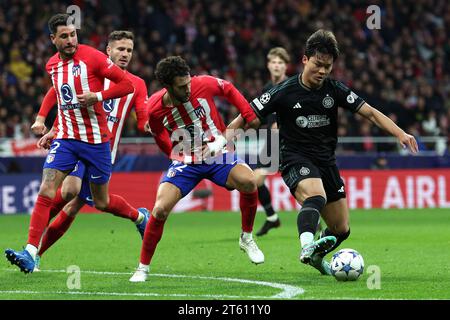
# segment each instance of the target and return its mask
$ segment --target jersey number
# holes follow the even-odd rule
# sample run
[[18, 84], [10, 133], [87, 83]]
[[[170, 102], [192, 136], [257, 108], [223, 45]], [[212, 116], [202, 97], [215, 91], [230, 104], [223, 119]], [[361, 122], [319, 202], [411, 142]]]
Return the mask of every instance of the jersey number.
[[59, 148], [60, 144], [60, 142], [55, 141], [54, 144], [55, 146], [48, 152], [51, 154], [55, 154], [57, 149]]

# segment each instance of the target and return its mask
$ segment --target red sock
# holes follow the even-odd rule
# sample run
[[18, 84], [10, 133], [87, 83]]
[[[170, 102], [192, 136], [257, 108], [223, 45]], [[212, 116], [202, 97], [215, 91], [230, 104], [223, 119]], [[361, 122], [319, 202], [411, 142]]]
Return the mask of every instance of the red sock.
[[258, 196], [258, 191], [253, 192], [249, 193], [240, 192], [240, 207], [241, 213], [242, 231], [250, 233], [253, 230], [253, 226], [257, 208]]
[[166, 220], [159, 220], [152, 215], [150, 215], [150, 218], [145, 230], [140, 259], [140, 263], [147, 265], [149, 265], [155, 251], [156, 247], [162, 236], [164, 225]]
[[29, 235], [27, 243], [32, 245], [38, 248], [40, 240], [45, 229], [48, 224], [50, 208], [53, 200], [49, 198], [44, 196], [38, 195], [31, 217], [29, 229]]
[[64, 211], [61, 211], [54, 221], [50, 225], [47, 229], [43, 237], [39, 251], [40, 256], [60, 238], [62, 237], [69, 228], [73, 221], [74, 221], [75, 217], [68, 216]]
[[69, 202], [64, 199], [63, 198], [61, 194], [61, 189], [60, 187], [57, 191], [55, 198], [53, 200], [52, 205], [50, 209], [50, 214], [49, 221], [55, 217], [64, 207], [64, 206]]
[[112, 213], [113, 215], [132, 220], [134, 223], [138, 218], [139, 214], [137, 210], [133, 207], [122, 197], [118, 195], [114, 194], [109, 194], [110, 201], [109, 202], [108, 206], [105, 211]]

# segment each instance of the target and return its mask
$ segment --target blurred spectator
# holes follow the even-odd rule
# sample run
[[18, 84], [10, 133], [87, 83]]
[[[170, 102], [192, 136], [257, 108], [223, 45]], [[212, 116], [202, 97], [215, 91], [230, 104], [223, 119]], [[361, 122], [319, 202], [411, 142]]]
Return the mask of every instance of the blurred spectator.
[[[136, 34], [135, 55], [129, 69], [146, 80], [150, 94], [160, 88], [153, 74], [157, 61], [168, 55], [182, 55], [190, 64], [194, 74], [209, 73], [232, 81], [249, 99], [261, 92], [264, 80], [268, 77], [265, 65], [265, 57], [270, 47], [283, 46], [295, 57], [288, 70], [291, 74], [302, 70], [301, 59], [306, 39], [312, 32], [321, 27], [333, 30], [340, 45], [341, 55], [335, 63], [332, 76], [347, 84], [370, 104], [395, 118], [401, 127], [415, 127], [417, 135], [449, 137], [450, 94], [450, 2], [445, 0], [418, 0], [412, 5], [406, 2], [381, 0], [375, 2], [382, 8], [381, 30], [369, 30], [366, 26], [366, 4], [356, 0], [304, 1], [250, 0], [238, 1], [173, 0], [77, 1], [82, 13], [81, 28], [79, 32], [79, 42], [93, 45], [104, 52], [106, 36], [114, 29], [130, 29]], [[22, 127], [33, 122], [43, 95], [51, 83], [44, 69], [46, 61], [55, 53], [48, 36], [47, 19], [56, 12], [65, 12], [72, 1], [45, 3], [33, 0], [1, 0], [0, 5], [0, 119], [3, 124], [0, 128], [0, 136], [17, 137], [27, 134]], [[374, 126], [368, 127], [363, 124], [356, 127], [349, 125], [355, 123], [348, 112], [342, 112], [339, 120], [340, 134], [351, 136], [383, 136]], [[223, 103], [219, 106], [226, 122], [232, 120], [235, 109]], [[387, 150], [385, 146], [374, 143], [367, 138], [362, 150], [371, 151]], [[128, 121], [124, 133], [127, 137], [137, 135], [133, 121]]]

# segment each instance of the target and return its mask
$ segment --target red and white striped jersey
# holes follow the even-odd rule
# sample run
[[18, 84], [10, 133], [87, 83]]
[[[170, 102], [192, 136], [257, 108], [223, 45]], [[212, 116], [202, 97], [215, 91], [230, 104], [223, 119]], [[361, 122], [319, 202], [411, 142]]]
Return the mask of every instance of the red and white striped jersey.
[[51, 57], [46, 65], [46, 69], [50, 76], [56, 93], [58, 105], [58, 125], [56, 129], [56, 139], [74, 139], [89, 143], [97, 144], [105, 142], [110, 140], [110, 135], [107, 124], [106, 115], [100, 101], [91, 106], [83, 107], [78, 103], [77, 94], [88, 92], [102, 92], [105, 78], [109, 78], [115, 82], [119, 82], [123, 78], [123, 74], [119, 68], [113, 64], [111, 60], [104, 54], [97, 50], [87, 45], [79, 45], [73, 57], [66, 59], [61, 59], [58, 53]]
[[223, 97], [231, 104], [237, 107], [246, 121], [249, 122], [256, 118], [256, 116], [249, 104], [242, 95], [230, 82], [210, 76], [196, 76], [191, 78], [191, 94], [188, 102], [174, 106], [165, 106], [163, 103], [163, 97], [168, 90], [163, 89], [151, 95], [148, 101], [149, 109], [149, 123], [156, 142], [162, 151], [172, 159], [176, 160], [180, 160], [179, 156], [172, 154], [173, 143], [171, 139], [171, 134], [178, 129], [185, 129], [191, 132], [195, 132], [201, 136], [202, 141], [212, 141], [224, 132], [226, 127], [218, 111], [214, 101], [214, 97]]
[[[108, 128], [111, 133], [111, 155], [112, 163], [114, 163], [124, 124], [134, 106], [137, 118], [137, 124], [139, 131], [143, 132], [145, 123], [147, 120], [147, 88], [144, 80], [137, 76], [125, 71], [126, 75], [131, 81], [135, 89], [134, 92], [120, 98], [107, 100], [103, 101], [103, 108], [106, 114]], [[104, 89], [109, 89], [111, 82], [109, 79], [105, 79]]]

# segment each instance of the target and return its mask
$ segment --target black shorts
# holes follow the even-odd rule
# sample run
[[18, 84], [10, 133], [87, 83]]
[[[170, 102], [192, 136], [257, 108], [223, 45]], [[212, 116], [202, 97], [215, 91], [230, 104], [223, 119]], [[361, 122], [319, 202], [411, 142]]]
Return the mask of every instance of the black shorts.
[[336, 165], [328, 166], [318, 166], [314, 164], [306, 158], [302, 158], [300, 161], [292, 165], [286, 167], [282, 172], [282, 177], [284, 181], [289, 188], [292, 194], [294, 195], [299, 182], [308, 178], [321, 178], [327, 198], [327, 202], [333, 202], [346, 197], [344, 183], [341, 177], [338, 169]]

